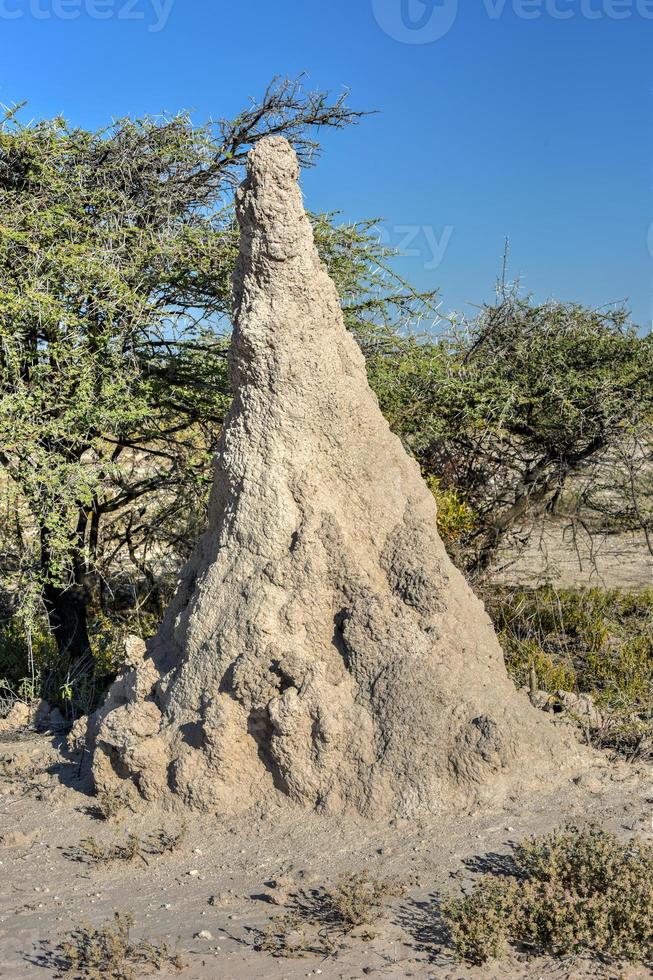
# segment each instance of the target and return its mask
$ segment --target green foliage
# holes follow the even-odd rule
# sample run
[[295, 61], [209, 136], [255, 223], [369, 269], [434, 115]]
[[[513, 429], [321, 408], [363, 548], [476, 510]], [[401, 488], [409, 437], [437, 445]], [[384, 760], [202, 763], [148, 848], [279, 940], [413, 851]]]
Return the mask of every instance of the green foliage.
[[[322, 93], [303, 93], [299, 84], [280, 81], [269, 88], [261, 101], [232, 120], [198, 128], [186, 114], [158, 119], [120, 120], [99, 133], [73, 128], [60, 118], [23, 125], [12, 111], [0, 125], [0, 463], [12, 508], [3, 531], [13, 544], [12, 593], [43, 599], [61, 652], [69, 645], [77, 657], [90, 646], [84, 617], [102, 585], [124, 561], [157, 592], [156, 560], [163, 552], [177, 570], [200, 531], [211, 477], [211, 458], [231, 396], [226, 361], [231, 303], [231, 279], [239, 245], [231, 200], [248, 148], [267, 135], [281, 133], [292, 141], [306, 165], [318, 150], [311, 129], [346, 126], [361, 116]], [[386, 270], [388, 250], [379, 244], [371, 221], [337, 227], [328, 215], [313, 217], [317, 245], [341, 293], [349, 327], [363, 333], [380, 318], [403, 316], [426, 300]]]
[[[197, 211], [212, 200], [208, 190], [165, 180], [173, 173], [198, 176], [211, 144], [206, 130], [196, 131], [183, 116], [161, 122], [124, 120], [102, 134], [70, 129], [59, 119], [24, 127], [11, 117], [0, 130], [0, 460], [23, 500], [33, 532], [24, 536], [23, 570], [45, 587], [62, 590], [79, 584], [91, 567], [98, 544], [98, 519], [176, 477], [190, 494], [194, 485], [205, 483], [205, 446], [197, 446], [188, 429], [220, 421], [227, 401], [224, 341], [196, 325], [188, 310], [201, 302], [209, 315], [222, 313], [228, 301], [227, 270], [218, 274], [233, 240], [229, 219], [214, 214], [209, 222], [198, 219]], [[133, 463], [123, 468], [121, 458], [128, 448], [165, 458], [157, 473], [133, 474]]]
[[469, 895], [459, 900], [451, 899], [441, 904], [441, 911], [448, 926], [458, 955], [463, 960], [478, 964], [502, 957], [507, 948], [518, 891], [518, 883], [511, 879], [503, 880], [487, 875]]
[[73, 658], [64, 652], [60, 652], [45, 621], [35, 622], [28, 631], [22, 619], [16, 616], [0, 623], [0, 703], [4, 702], [7, 709], [16, 699], [31, 703], [44, 699], [53, 707], [58, 707], [68, 721], [94, 710], [102, 700], [108, 686], [123, 662], [125, 637], [129, 634], [138, 635], [145, 639], [154, 634], [158, 623], [156, 616], [136, 610], [110, 617], [101, 612], [90, 623], [91, 646], [87, 654], [80, 658]]
[[608, 704], [621, 703], [625, 705], [651, 705], [653, 698], [653, 619], [648, 625], [645, 633], [627, 640], [611, 650], [604, 646], [588, 655], [585, 683], [594, 690], [600, 692], [600, 700]]
[[26, 630], [24, 622], [18, 617], [14, 617], [0, 624], [0, 676], [4, 685], [20, 694], [21, 686], [30, 680], [30, 672], [36, 674], [40, 672], [44, 664], [50, 662], [57, 648], [50, 633], [43, 625], [32, 632]]
[[558, 590], [548, 587], [536, 590], [495, 590], [487, 594], [487, 604], [503, 645], [507, 668], [519, 686], [528, 685], [530, 670], [534, 667], [540, 689], [551, 692], [562, 690], [589, 693], [606, 715], [606, 730], [597, 734], [599, 742], [622, 750], [629, 755], [649, 741], [653, 751], [653, 589], [648, 588], [635, 593], [601, 589]]
[[417, 291], [391, 269], [390, 263], [396, 252], [379, 242], [377, 229], [378, 219], [370, 219], [352, 223], [337, 224], [338, 212], [321, 215], [309, 215], [318, 252], [337, 288], [340, 296], [346, 325], [366, 352], [371, 350], [388, 331], [392, 335], [400, 335], [401, 329], [434, 312], [435, 291]]
[[508, 943], [527, 947], [532, 953], [555, 955], [588, 953], [615, 961], [626, 960], [651, 964], [653, 960], [653, 846], [638, 839], [623, 844], [612, 834], [595, 827], [584, 829], [569, 825], [561, 831], [522, 843], [514, 851], [514, 877], [485, 876], [468, 897], [445, 901], [442, 910], [460, 958], [479, 964], [502, 955]]
[[455, 488], [443, 489], [441, 485], [441, 480], [431, 474], [427, 476], [426, 481], [437, 502], [437, 523], [440, 534], [446, 544], [451, 546], [461, 538], [464, 534], [468, 534], [475, 527], [475, 515], [473, 510], [462, 498]]
[[105, 612], [98, 613], [91, 622], [89, 631], [91, 639], [93, 657], [98, 673], [106, 675], [114, 673], [122, 664], [124, 657], [124, 641], [128, 635], [136, 635], [145, 640], [154, 636], [159, 624], [159, 619], [156, 614], [137, 608], [109, 615]]
[[653, 337], [642, 337], [628, 324], [624, 310], [607, 314], [572, 304], [551, 302], [540, 305], [503, 291], [496, 306], [485, 306], [474, 323], [453, 324], [447, 335], [435, 337], [404, 337], [388, 330], [380, 331], [364, 345], [372, 384], [389, 423], [419, 458], [424, 474], [436, 477], [441, 491], [453, 490], [475, 517], [462, 535], [468, 570], [478, 575], [486, 572], [499, 546], [518, 530], [522, 539], [534, 516], [556, 505], [571, 475], [579, 472], [643, 424], [653, 408]]
[[[558, 590], [547, 587], [536, 590], [497, 590], [489, 594], [487, 605], [506, 648], [508, 665], [518, 681], [525, 682], [524, 667], [529, 667], [537, 658], [544, 659], [556, 670], [567, 672], [566, 683], [558, 685], [565, 690], [577, 689], [592, 694], [609, 705], [627, 704], [635, 708], [649, 706], [653, 695], [653, 589], [630, 592], [594, 588], [582, 590]], [[545, 670], [537, 676], [545, 690], [554, 690], [558, 675], [547, 685]]]
[[499, 637], [504, 649], [506, 665], [510, 674], [519, 686], [528, 686], [533, 669], [536, 675], [539, 689], [552, 693], [561, 690], [573, 692], [576, 688], [576, 673], [572, 665], [562, 660], [556, 660], [532, 640], [518, 640], [504, 632]]

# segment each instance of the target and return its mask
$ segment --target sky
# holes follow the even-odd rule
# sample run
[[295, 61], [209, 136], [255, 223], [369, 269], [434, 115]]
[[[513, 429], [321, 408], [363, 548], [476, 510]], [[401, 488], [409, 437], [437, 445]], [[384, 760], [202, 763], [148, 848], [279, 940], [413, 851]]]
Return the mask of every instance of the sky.
[[351, 107], [378, 111], [350, 130], [323, 134], [324, 152], [317, 166], [302, 177], [306, 202], [311, 211], [340, 210], [345, 221], [379, 217], [381, 240], [405, 253], [395, 267], [419, 288], [440, 288], [442, 313], [473, 313], [476, 306], [492, 298], [507, 238], [509, 242], [509, 276], [538, 301], [551, 297], [599, 307], [625, 301], [638, 325], [650, 328], [653, 305], [652, 85], [653, 81], [653, 0], [247, 0], [0, 0], [0, 101], [7, 106], [27, 99], [26, 119], [63, 114], [75, 125], [98, 128], [116, 117], [190, 109], [196, 121], [235, 114], [276, 75], [295, 76], [305, 71], [307, 87], [350, 92]]

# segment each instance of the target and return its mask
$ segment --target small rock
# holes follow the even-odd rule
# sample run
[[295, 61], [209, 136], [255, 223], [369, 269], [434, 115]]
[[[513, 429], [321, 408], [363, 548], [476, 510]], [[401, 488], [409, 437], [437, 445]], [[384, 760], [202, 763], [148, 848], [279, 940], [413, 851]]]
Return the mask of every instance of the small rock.
[[19, 830], [11, 831], [3, 835], [0, 839], [4, 847], [25, 847], [32, 844], [32, 836], [25, 833]]
[[211, 896], [208, 901], [209, 905], [216, 907], [225, 907], [232, 903], [230, 899], [226, 894], [221, 893], [216, 895]]
[[540, 710], [552, 712], [554, 701], [552, 695], [545, 691], [534, 691], [529, 693], [529, 698], [534, 707]]
[[567, 714], [571, 715], [577, 720], [584, 724], [594, 727], [600, 726], [602, 722], [602, 716], [593, 699], [590, 694], [578, 694], [566, 691], [556, 691], [556, 697]]
[[28, 725], [30, 718], [30, 710], [28, 705], [22, 702], [15, 702], [6, 716], [0, 720], [0, 732], [7, 732], [22, 728]]
[[203, 930], [193, 935], [195, 939], [205, 940], [209, 941], [213, 939], [212, 933], [207, 930]]
[[198, 869], [192, 869], [187, 872], [187, 876], [194, 877], [198, 877], [200, 873]]
[[83, 716], [75, 721], [67, 737], [67, 748], [72, 753], [78, 753], [83, 751], [86, 744], [88, 724], [88, 716]]
[[147, 650], [146, 643], [141, 637], [134, 635], [127, 635], [124, 640], [125, 666], [131, 668], [136, 668], [144, 660]]
[[48, 722], [48, 727], [55, 730], [66, 726], [66, 721], [63, 715], [59, 709], [55, 707], [50, 712]]

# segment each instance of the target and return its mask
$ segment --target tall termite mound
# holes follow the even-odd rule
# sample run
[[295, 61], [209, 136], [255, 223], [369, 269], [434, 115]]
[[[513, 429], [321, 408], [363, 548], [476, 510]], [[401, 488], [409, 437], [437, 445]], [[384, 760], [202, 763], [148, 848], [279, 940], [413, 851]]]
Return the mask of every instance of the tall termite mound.
[[483, 607], [449, 559], [436, 530], [436, 505], [416, 465], [390, 430], [368, 385], [363, 356], [344, 326], [338, 294], [316, 252], [299, 190], [297, 158], [286, 140], [273, 137], [250, 152], [247, 178], [236, 199], [242, 240], [234, 284], [235, 326], [230, 356], [234, 398], [217, 453], [209, 526], [186, 570], [164, 622], [145, 659], [136, 652], [91, 725], [94, 779], [99, 789], [127, 788], [148, 800], [178, 798], [192, 807], [232, 812], [280, 791], [299, 803], [331, 811], [383, 817], [436, 811], [447, 805], [500, 792], [520, 778], [539, 780], [555, 758], [561, 765], [574, 757], [559, 733], [517, 692], [506, 674], [501, 650]]

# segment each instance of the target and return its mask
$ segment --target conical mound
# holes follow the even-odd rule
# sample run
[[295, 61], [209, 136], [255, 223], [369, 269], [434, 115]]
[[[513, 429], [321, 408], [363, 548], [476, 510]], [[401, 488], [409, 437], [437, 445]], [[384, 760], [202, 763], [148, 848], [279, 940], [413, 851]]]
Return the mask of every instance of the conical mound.
[[234, 285], [236, 320], [230, 355], [235, 398], [219, 446], [208, 530], [187, 569], [150, 654], [119, 680], [91, 726], [95, 744], [93, 768], [97, 788], [110, 789], [119, 783], [149, 799], [179, 799], [196, 808], [234, 812], [279, 791], [307, 806], [374, 817], [435, 812], [446, 806], [502, 792], [519, 777], [538, 781], [547, 767], [568, 764], [575, 756], [560, 734], [508, 680], [500, 648], [485, 610], [448, 558], [436, 529], [436, 505], [415, 463], [392, 434], [367, 383], [363, 356], [344, 326], [337, 292], [318, 256], [299, 192], [297, 158], [285, 139], [265, 139], [250, 153], [248, 175], [236, 201], [242, 237]]

